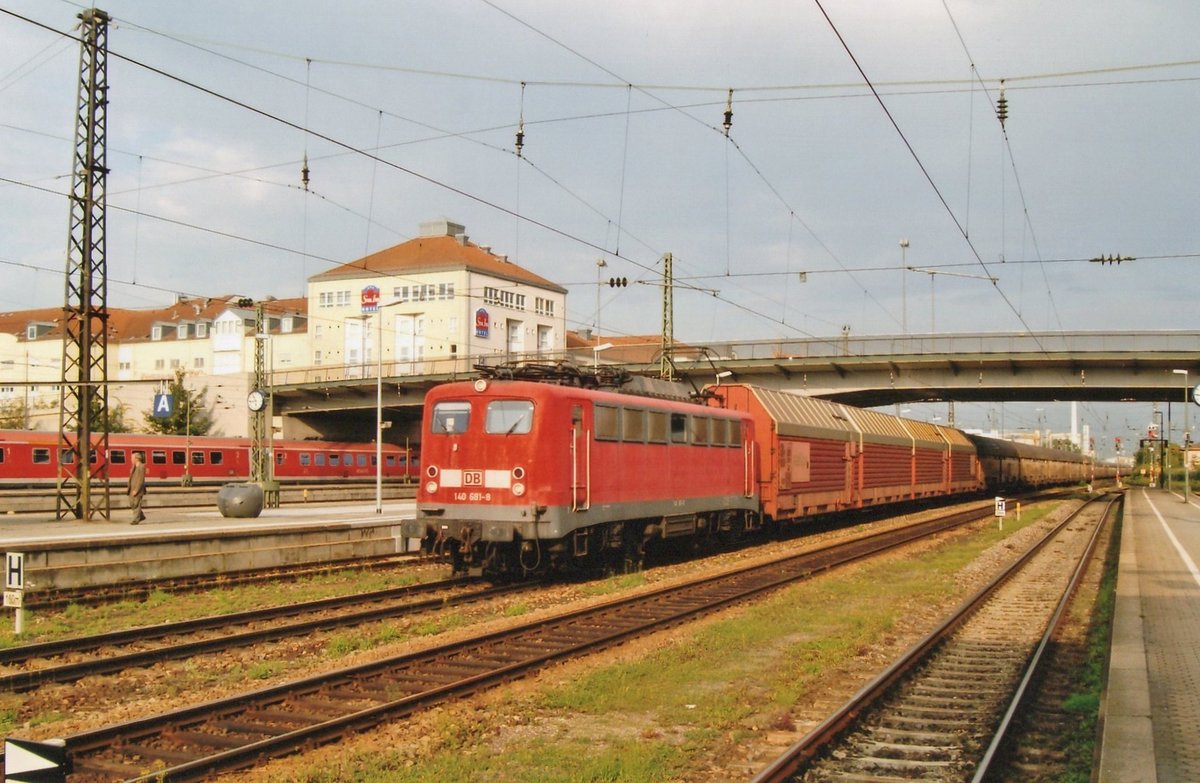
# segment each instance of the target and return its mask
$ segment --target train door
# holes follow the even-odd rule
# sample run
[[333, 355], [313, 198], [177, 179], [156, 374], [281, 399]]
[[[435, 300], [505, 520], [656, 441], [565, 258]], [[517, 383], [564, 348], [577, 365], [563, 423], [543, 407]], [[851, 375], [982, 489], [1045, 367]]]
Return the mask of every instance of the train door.
[[585, 418], [585, 406], [580, 402], [572, 402], [570, 406], [571, 426], [570, 430], [572, 511], [584, 511], [590, 507], [591, 432], [589, 423]]

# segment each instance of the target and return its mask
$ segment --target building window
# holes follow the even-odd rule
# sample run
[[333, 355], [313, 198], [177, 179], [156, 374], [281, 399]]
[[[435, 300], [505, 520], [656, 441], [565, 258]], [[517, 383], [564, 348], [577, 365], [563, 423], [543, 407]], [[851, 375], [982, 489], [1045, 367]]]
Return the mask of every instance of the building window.
[[205, 361], [204, 357], [195, 357], [193, 361], [193, 369], [203, 369], [205, 365]]
[[179, 367], [181, 362], [178, 358], [171, 358], [170, 361], [170, 368], [174, 369]]
[[206, 338], [208, 334], [208, 323], [196, 323], [196, 337], [201, 338]]
[[183, 323], [177, 325], [176, 330], [176, 338], [181, 340], [183, 339], [187, 339], [188, 335], [188, 325]]
[[160, 358], [155, 360], [155, 369], [160, 370], [165, 369], [165, 359]]
[[162, 339], [162, 325], [156, 325], [152, 327], [151, 336], [151, 340], [157, 341]]
[[314, 365], [319, 366], [322, 364], [322, 350], [315, 350], [313, 360]]
[[281, 333], [291, 333], [293, 330], [294, 321], [292, 316], [286, 316], [281, 321]]
[[540, 297], [535, 297], [535, 312], [539, 315], [554, 317], [555, 303], [553, 300]]

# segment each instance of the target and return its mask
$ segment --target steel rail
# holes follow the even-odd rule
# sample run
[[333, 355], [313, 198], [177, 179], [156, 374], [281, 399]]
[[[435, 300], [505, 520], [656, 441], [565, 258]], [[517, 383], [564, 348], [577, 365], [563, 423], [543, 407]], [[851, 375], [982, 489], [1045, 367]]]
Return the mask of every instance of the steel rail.
[[[751, 779], [750, 783], [784, 783], [791, 780], [829, 744], [851, 727], [860, 716], [883, 697], [895, 684], [927, 658], [929, 654], [960, 627], [1001, 587], [1010, 580], [1037, 554], [1051, 542], [1094, 501], [1089, 501], [1058, 524], [1003, 571], [967, 599], [925, 637], [912, 646], [875, 678], [866, 684], [843, 705]], [[1109, 507], [1117, 500], [1110, 498]]]
[[257, 622], [266, 622], [318, 612], [329, 612], [364, 604], [390, 602], [386, 605], [324, 617], [124, 653], [107, 653], [102, 657], [0, 675], [0, 690], [22, 692], [53, 682], [69, 682], [86, 676], [118, 672], [128, 668], [255, 644], [332, 628], [348, 627], [401, 615], [492, 599], [506, 594], [532, 589], [534, 585], [514, 585], [484, 589], [473, 593], [395, 604], [390, 603], [430, 592], [480, 585], [478, 578], [462, 578], [420, 585], [415, 585], [253, 610], [227, 615], [220, 615], [18, 647], [0, 651], [0, 662], [10, 665], [38, 658], [161, 639]]
[[1017, 712], [1025, 702], [1035, 676], [1041, 672], [1046, 651], [1060, 627], [1068, 609], [1075, 596], [1093, 557], [1106, 521], [1118, 499], [1114, 497], [1105, 508], [1101, 523], [1096, 526], [1083, 557], [1079, 561], [1068, 586], [1060, 600], [1015, 692], [1005, 713], [977, 767], [971, 783], [982, 783], [996, 760]]
[[[242, 767], [350, 733], [451, 697], [467, 694], [530, 674], [550, 662], [576, 656], [687, 621], [838, 566], [901, 546], [928, 535], [991, 515], [989, 508], [868, 535], [844, 544], [828, 545], [765, 564], [747, 566], [684, 585], [666, 587], [473, 638], [268, 688], [70, 736], [64, 740], [76, 770], [98, 780], [117, 779], [167, 781], [200, 780], [218, 771]], [[153, 766], [146, 759], [157, 759], [173, 766]]]

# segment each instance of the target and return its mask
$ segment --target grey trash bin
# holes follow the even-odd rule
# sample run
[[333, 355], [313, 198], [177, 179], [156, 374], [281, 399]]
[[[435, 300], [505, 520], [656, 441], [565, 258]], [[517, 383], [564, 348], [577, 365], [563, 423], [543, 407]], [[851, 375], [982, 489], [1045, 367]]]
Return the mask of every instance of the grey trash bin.
[[225, 517], [251, 518], [259, 516], [264, 506], [264, 495], [262, 487], [258, 484], [244, 483], [231, 483], [223, 486], [218, 493], [217, 503], [220, 513]]

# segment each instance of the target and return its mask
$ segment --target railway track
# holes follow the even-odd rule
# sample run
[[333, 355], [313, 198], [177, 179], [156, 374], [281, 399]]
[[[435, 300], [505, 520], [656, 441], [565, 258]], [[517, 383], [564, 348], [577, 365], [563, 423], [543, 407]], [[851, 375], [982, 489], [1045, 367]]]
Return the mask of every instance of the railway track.
[[[0, 690], [24, 692], [52, 682], [70, 682], [89, 675], [109, 674], [133, 667], [257, 644], [335, 628], [341, 628], [468, 603], [486, 601], [508, 594], [535, 588], [530, 584], [489, 587], [476, 578], [461, 578], [279, 606], [21, 646], [0, 650]], [[419, 599], [433, 593], [436, 597]]]
[[188, 593], [237, 586], [292, 581], [345, 570], [385, 570], [404, 567], [430, 561], [430, 556], [414, 553], [349, 558], [315, 563], [298, 563], [267, 568], [228, 572], [213, 572], [176, 577], [125, 581], [119, 583], [39, 590], [27, 593], [24, 600], [27, 608], [40, 610], [61, 609], [69, 605], [92, 606], [127, 600], [143, 600], [155, 592]]
[[1105, 505], [1090, 502], [1057, 526], [1007, 570], [968, 601], [943, 624], [755, 778], [752, 783], [774, 783], [843, 780], [983, 781], [1001, 746], [1013, 716], [1027, 695], [1051, 636], [1091, 558], [1102, 529], [1119, 499], [1111, 497]]
[[768, 563], [599, 605], [411, 654], [391, 658], [66, 737], [64, 745], [73, 766], [72, 783], [121, 780], [200, 780], [219, 771], [244, 767], [367, 728], [385, 720], [407, 715], [443, 700], [473, 693], [529, 674], [554, 661], [584, 655], [640, 635], [673, 626], [852, 561], [866, 558], [991, 514], [977, 509], [902, 528], [881, 532]]

